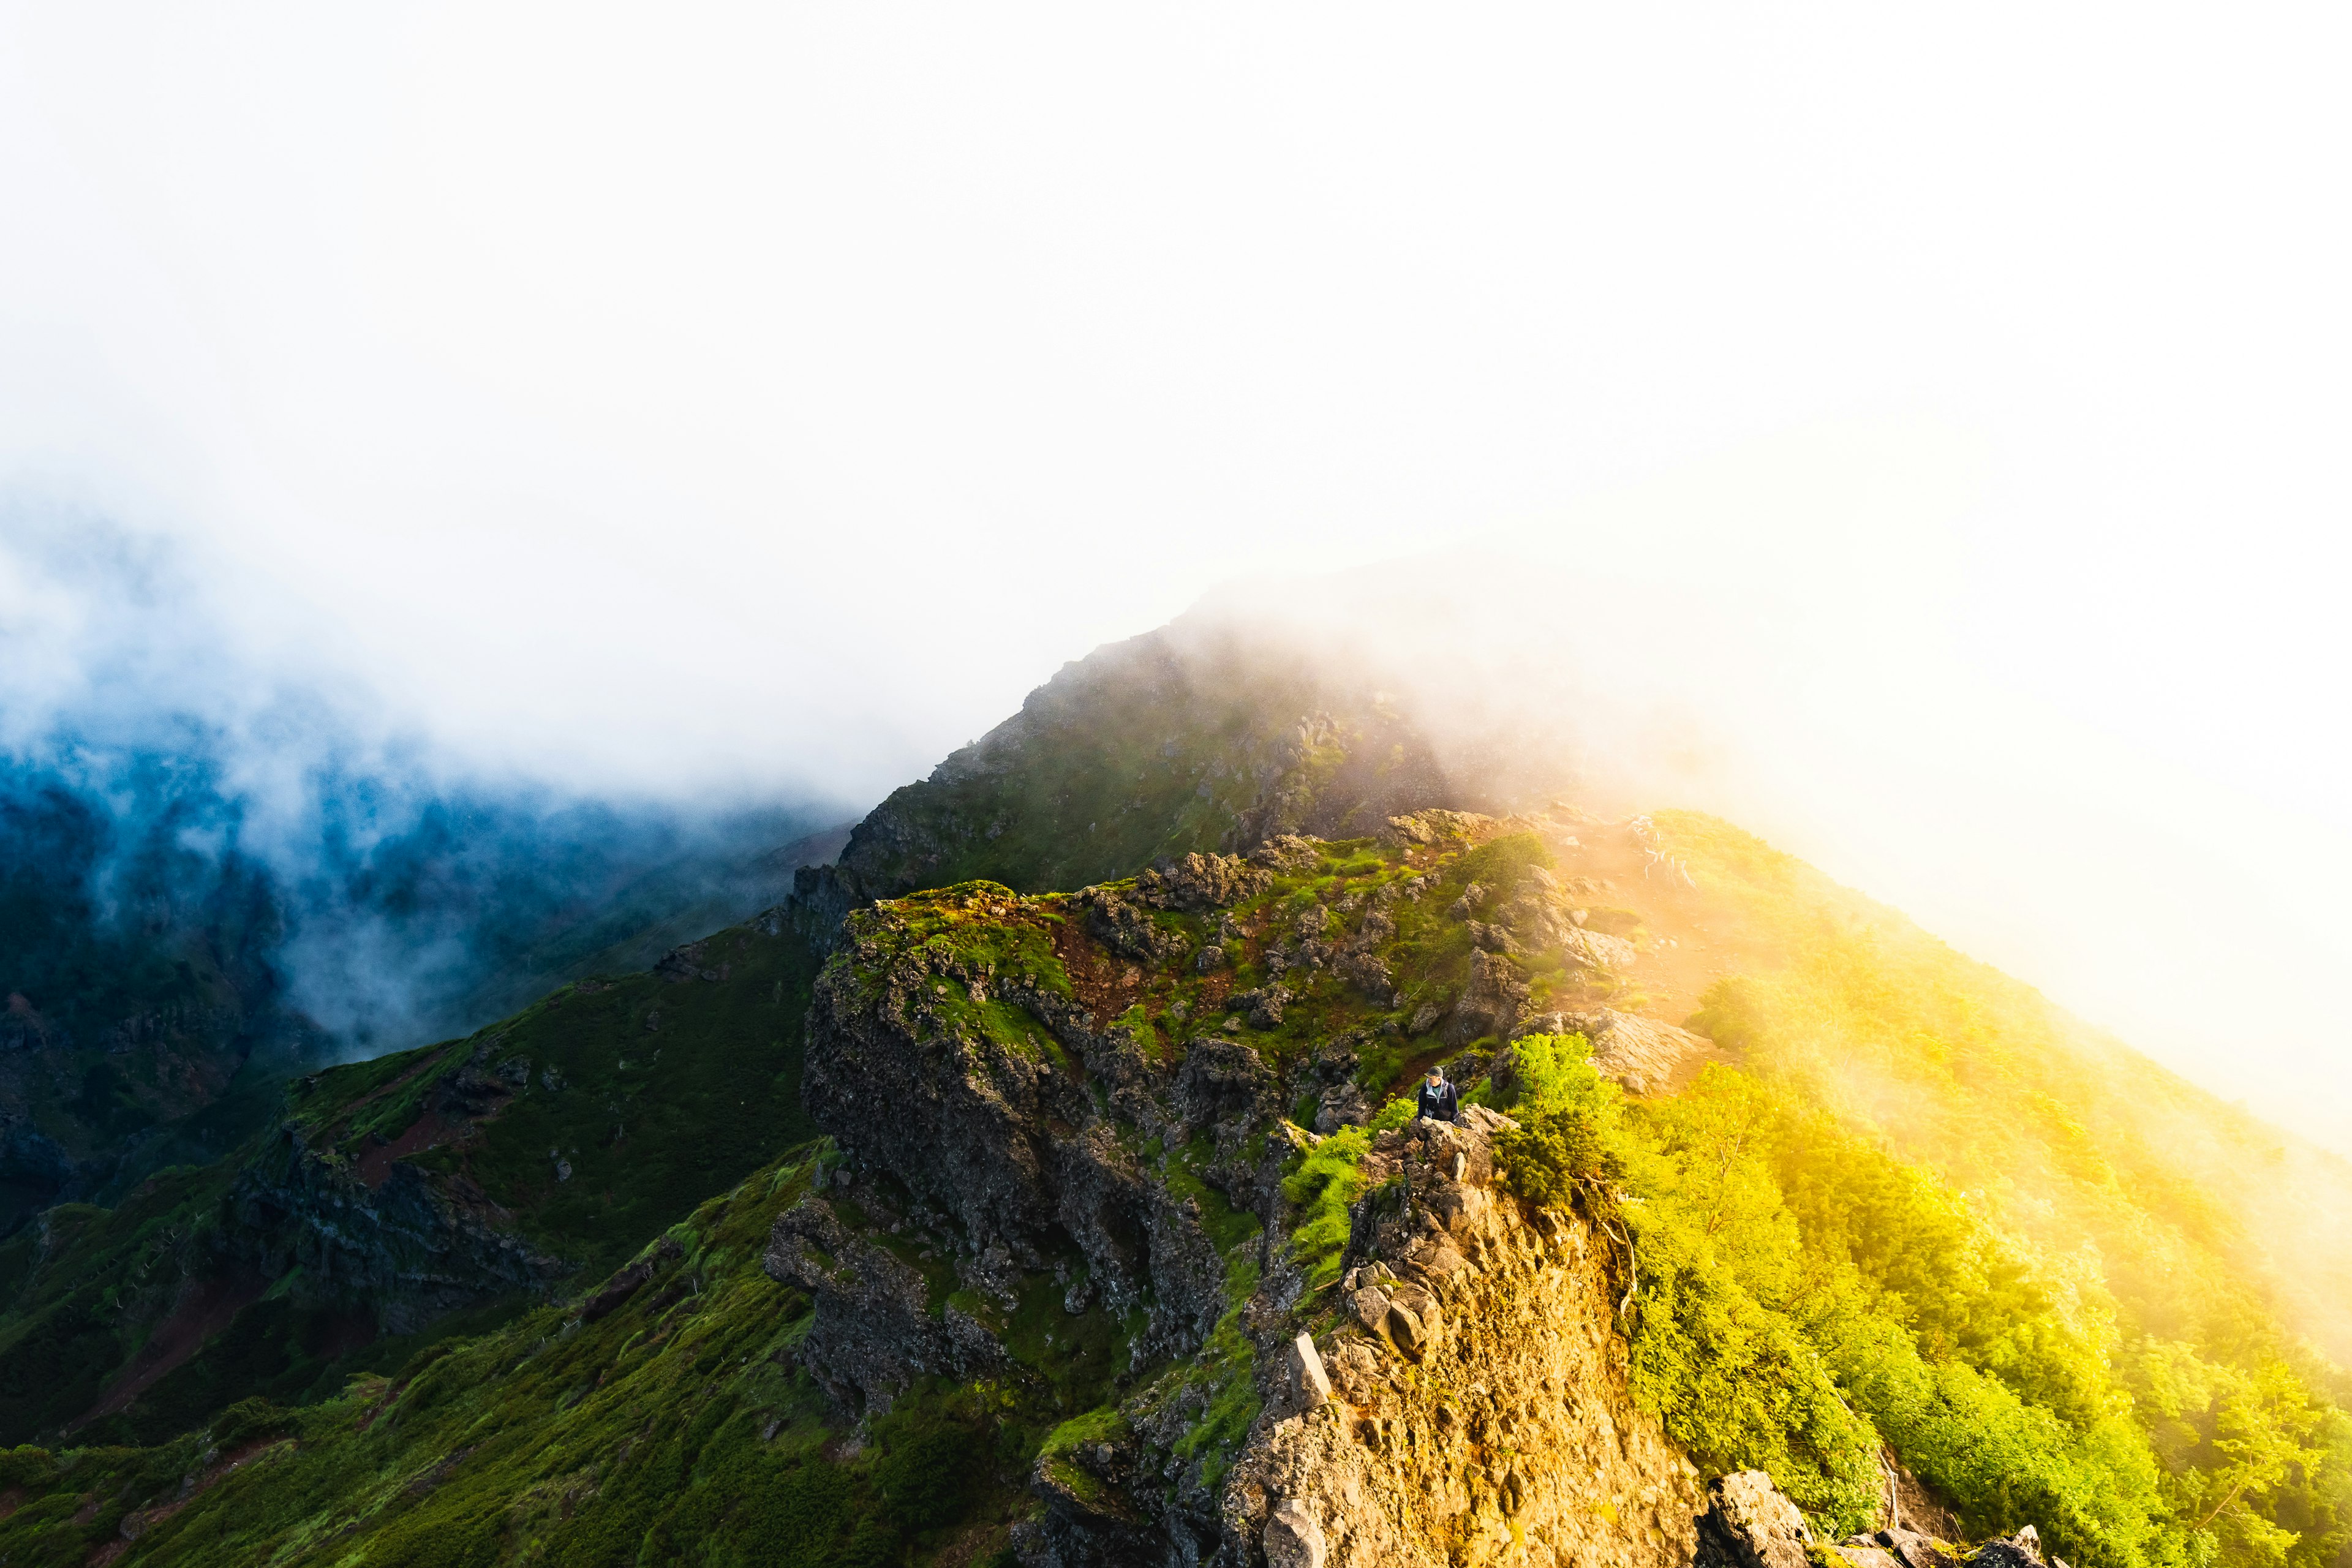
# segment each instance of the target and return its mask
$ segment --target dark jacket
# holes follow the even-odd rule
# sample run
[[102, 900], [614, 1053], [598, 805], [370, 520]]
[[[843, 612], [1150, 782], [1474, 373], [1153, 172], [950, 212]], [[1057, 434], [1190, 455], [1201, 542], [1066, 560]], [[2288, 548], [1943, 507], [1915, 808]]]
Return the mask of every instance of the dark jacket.
[[1417, 1111], [1420, 1116], [1449, 1122], [1456, 1120], [1459, 1105], [1458, 1093], [1451, 1083], [1442, 1081], [1433, 1088], [1424, 1080], [1419, 1091]]

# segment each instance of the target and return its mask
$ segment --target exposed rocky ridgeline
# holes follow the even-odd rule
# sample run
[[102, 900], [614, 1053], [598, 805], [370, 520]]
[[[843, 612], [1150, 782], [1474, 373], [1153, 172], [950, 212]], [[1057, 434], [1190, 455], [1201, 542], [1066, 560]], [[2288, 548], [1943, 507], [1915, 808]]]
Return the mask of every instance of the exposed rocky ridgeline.
[[[1720, 1563], [1805, 1563], [1812, 1531], [1768, 1482], [1709, 1493], [1627, 1383], [1622, 1247], [1578, 1212], [1537, 1209], [1498, 1185], [1491, 1134], [1510, 1120], [1474, 1103], [1456, 1127], [1419, 1121], [1318, 1140], [1287, 1119], [1289, 1109], [1326, 1103], [1335, 1071], [1370, 1104], [1406, 1079], [1461, 1007], [1553, 986], [1590, 962], [1554, 921], [1557, 885], [1498, 822], [1399, 823], [1382, 847], [1287, 839], [1246, 858], [1197, 857], [1127, 883], [1034, 899], [971, 883], [861, 911], [816, 986], [804, 1092], [839, 1154], [772, 1227], [765, 1268], [814, 1302], [800, 1359], [847, 1418], [873, 1419], [940, 1381], [1023, 1388], [1040, 1331], [1092, 1358], [1103, 1402], [1066, 1420], [1043, 1444], [1030, 1483], [1044, 1510], [1013, 1531], [1020, 1561], [1042, 1568], [1100, 1563], [1255, 1564], [1690, 1563], [1706, 1539]], [[1674, 1039], [1604, 1009], [1637, 1078]], [[1224, 1013], [1240, 987], [1286, 992], [1279, 1020]], [[1408, 1036], [1432, 981], [1450, 976], [1455, 1002]], [[1468, 927], [1488, 907], [1512, 942], [1491, 952]], [[1391, 979], [1368, 986], [1348, 972], [1350, 952], [1376, 958]]]
[[[1481, 816], [1409, 714], [1193, 628], [1103, 650], [1037, 692], [1021, 715], [875, 812], [843, 857], [761, 919], [665, 952], [647, 973], [578, 984], [466, 1039], [307, 1078], [234, 1158], [157, 1172], [111, 1209], [58, 1205], [0, 1247], [0, 1434], [90, 1446], [0, 1454], [0, 1556], [65, 1563], [350, 1562], [447, 1568], [653, 1562], [975, 1564], [1570, 1562], [1886, 1568], [2040, 1562], [2031, 1531], [1962, 1552], [1938, 1542], [2035, 1521], [2088, 1568], [2331, 1563], [2352, 1535], [2338, 1417], [2262, 1294], [2283, 1278], [2231, 1227], [2293, 1164], [2273, 1138], [2117, 1047], [2086, 1056], [2044, 1002], [1725, 825], [1677, 813], [1606, 824], [1541, 795], [1532, 814]], [[1433, 1062], [1472, 1094], [1460, 1131], [1405, 1126], [1398, 1097]]]
[[1262, 1540], [1269, 1563], [1325, 1563], [1345, 1568], [1518, 1562], [1633, 1565], [1687, 1562], [1702, 1496], [1692, 1468], [1628, 1394], [1607, 1244], [1577, 1215], [1528, 1210], [1496, 1185], [1487, 1133], [1504, 1120], [1473, 1105], [1458, 1128], [1424, 1122], [1378, 1135], [1360, 1162], [1368, 1196], [1358, 1203], [1339, 1287], [1302, 1314], [1318, 1333], [1274, 1351], [1272, 1362], [1305, 1372], [1284, 1379], [1231, 1474], [1223, 1500], [1229, 1531]]
[[[1464, 1126], [1381, 1133], [1346, 1183], [1370, 1190], [1334, 1244], [1297, 1237], [1309, 1194], [1283, 1180], [1311, 1137], [1285, 1120], [1289, 1106], [1323, 1103], [1335, 1075], [1368, 1104], [1467, 1005], [1482, 1023], [1514, 1023], [1494, 995], [1529, 993], [1516, 959], [1474, 946], [1468, 918], [1493, 888], [1517, 952], [1561, 973], [1585, 962], [1564, 947], [1548, 880], [1520, 848], [1465, 866], [1466, 854], [1505, 825], [1458, 817], [1399, 825], [1385, 849], [1286, 839], [1245, 860], [1196, 856], [1123, 885], [1034, 900], [974, 883], [860, 912], [816, 988], [804, 1092], [843, 1154], [827, 1197], [812, 1194], [776, 1223], [767, 1267], [815, 1300], [804, 1359], [849, 1410], [883, 1410], [926, 1377], [1002, 1377], [1016, 1362], [1001, 1337], [1042, 1286], [1070, 1318], [1097, 1317], [1121, 1352], [1117, 1402], [1073, 1421], [1047, 1445], [1034, 1479], [1047, 1511], [1022, 1535], [1027, 1562], [1247, 1562], [1286, 1531], [1344, 1563], [1483, 1562], [1519, 1539], [1576, 1561], [1650, 1563], [1688, 1554], [1698, 1498], [1689, 1468], [1627, 1398], [1602, 1253], [1574, 1218], [1530, 1215], [1495, 1190], [1480, 1108]], [[1259, 994], [1255, 1026], [1221, 1013], [1239, 984]], [[1415, 1044], [1412, 1015], [1455, 990]], [[882, 1235], [858, 1235], [856, 1215], [896, 1215]]]
[[[512, 1321], [368, 1365], [346, 1357], [301, 1375], [353, 1379], [296, 1407], [241, 1406], [157, 1447], [6, 1455], [0, 1482], [27, 1500], [0, 1522], [0, 1550], [135, 1563], [334, 1560], [389, 1564], [743, 1561], [982, 1564], [1549, 1562], [1899, 1568], [2040, 1562], [2030, 1534], [1961, 1551], [1901, 1468], [1878, 1494], [1879, 1438], [1848, 1410], [1832, 1437], [1862, 1434], [1855, 1491], [1827, 1490], [1802, 1427], [1842, 1398], [1821, 1357], [1694, 1271], [1714, 1267], [1639, 1213], [1714, 1200], [1675, 1189], [1780, 1136], [1727, 1074], [1688, 1075], [1719, 1049], [1656, 1016], [1698, 930], [1640, 886], [1639, 836], [1561, 815], [1507, 820], [1427, 810], [1348, 842], [1282, 837], [1244, 856], [1175, 857], [1132, 879], [1043, 897], [970, 883], [859, 910], [813, 994], [805, 1100], [830, 1137], [794, 1147], [666, 1230], [610, 1205], [628, 1163], [550, 1128], [551, 1112], [651, 1130], [671, 1103], [697, 1108], [646, 1145], [649, 1172], [724, 1121], [726, 1093], [772, 1146], [801, 1136], [731, 1068], [793, 994], [784, 955], [814, 951], [808, 906], [670, 954], [646, 977], [569, 992], [502, 1031], [306, 1085], [268, 1157], [240, 1169], [246, 1195], [294, 1193], [297, 1293], [387, 1261], [420, 1303], [443, 1284], [419, 1236], [478, 1222], [542, 1258], [596, 1261], [523, 1300]], [[1558, 1070], [1579, 1029], [1645, 1139], [1723, 1137], [1575, 1198], [1528, 1198], [1522, 1142], [1543, 1132], [1546, 1100], [1518, 1106], [1524, 1130], [1475, 1099], [1459, 1130], [1405, 1125], [1391, 1100], [1431, 1060], [1506, 1102]], [[1798, 1357], [1821, 1405], [1807, 1416], [1771, 1363], [1707, 1394], [1789, 1424], [1790, 1451], [1713, 1449], [1692, 1407], [1656, 1398], [1659, 1335], [1727, 1333]], [[1978, 1527], [2037, 1519], [2071, 1542], [2101, 1521], [1996, 1447], [1948, 1448], [1885, 1368], [1839, 1363], [1852, 1395], [1931, 1479], [1965, 1465], [2033, 1500], [1976, 1500]], [[1830, 1152], [1801, 1173], [1865, 1205], [1932, 1188], [1806, 1110], [1790, 1135]], [[1956, 1211], [1935, 1209], [1914, 1290], [2007, 1267]], [[193, 1212], [191, 1192], [171, 1207], [53, 1219], [44, 1268], [88, 1255], [99, 1232]], [[1796, 1239], [1750, 1169], [1730, 1228]], [[2000, 1390], [1951, 1360], [1929, 1373], [1997, 1414]], [[386, 1238], [344, 1259], [324, 1230], [358, 1219]], [[121, 1413], [166, 1426], [162, 1399], [200, 1356]], [[1755, 1033], [1758, 1003], [1725, 994], [1707, 1014]], [[441, 1250], [487, 1278], [514, 1262]], [[1770, 1463], [1810, 1515], [1746, 1465]], [[109, 1278], [155, 1279], [126, 1253]], [[1882, 1316], [1873, 1343], [1913, 1344]], [[2045, 1337], [2066, 1324], [2026, 1301]]]

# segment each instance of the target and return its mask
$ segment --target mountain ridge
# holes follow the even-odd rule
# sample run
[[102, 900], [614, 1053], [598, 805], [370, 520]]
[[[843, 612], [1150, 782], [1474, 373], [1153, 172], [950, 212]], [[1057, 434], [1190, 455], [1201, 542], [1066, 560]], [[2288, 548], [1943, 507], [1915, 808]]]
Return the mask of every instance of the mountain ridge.
[[[2112, 1047], [2023, 988], [1726, 824], [1668, 811], [1607, 823], [1541, 791], [1476, 797], [1379, 693], [1274, 673], [1187, 634], [1119, 644], [1057, 676], [1016, 718], [882, 805], [776, 910], [672, 952], [645, 975], [572, 985], [476, 1037], [319, 1076], [289, 1100], [301, 1149], [357, 1203], [400, 1182], [463, 1209], [473, 1183], [499, 1233], [568, 1266], [469, 1321], [421, 1312], [415, 1340], [302, 1363], [263, 1401], [226, 1376], [142, 1435], [91, 1461], [22, 1449], [6, 1481], [26, 1498], [0, 1539], [163, 1563], [326, 1550], [315, 1511], [350, 1512], [368, 1562], [733, 1561], [764, 1539], [776, 1561], [1317, 1560], [1535, 1551], [1585, 1561], [1617, 1493], [1495, 1439], [1515, 1423], [1565, 1457], [1581, 1438], [1520, 1404], [1393, 1400], [1459, 1355], [1495, 1356], [1479, 1326], [1539, 1298], [1581, 1349], [1508, 1376], [1562, 1384], [1570, 1420], [1654, 1429], [1663, 1460], [1639, 1482], [1677, 1510], [1604, 1548], [1629, 1562], [1687, 1561], [1748, 1470], [1795, 1500], [1813, 1552], [1894, 1551], [1903, 1519], [2008, 1539], [2031, 1523], [2076, 1563], [2338, 1562], [2347, 1546], [2343, 1374], [2303, 1336], [2336, 1337], [2327, 1235], [2292, 1236], [2287, 1199], [2326, 1197], [2334, 1168], [2260, 1128], [2141, 1061], [2121, 1085]], [[614, 1225], [550, 1208], [613, 1178], [600, 1144], [619, 1103], [682, 1105], [757, 1075], [732, 1154]], [[137, 1274], [135, 1236], [191, 1212], [151, 1194], [111, 1214], [60, 1211], [46, 1269], [83, 1247], [89, 1284]], [[1479, 1107], [1458, 1173], [1381, 1107], [1429, 1061], [1449, 1062]], [[669, 1475], [735, 1478], [657, 1495], [632, 1426], [571, 1392], [586, 1372], [637, 1388]], [[277, 1458], [241, 1481], [196, 1462], [247, 1430]], [[474, 1370], [425, 1409], [404, 1403], [442, 1363]], [[645, 1047], [674, 1054], [662, 1079], [616, 1077]], [[211, 1167], [169, 1177], [196, 1194], [245, 1178]], [[776, 1510], [813, 1522], [794, 1544], [761, 1532]], [[0, 1396], [26, 1324], [0, 1328]], [[754, 1042], [805, 1012], [807, 1044]], [[544, 1137], [565, 1105], [600, 1132]], [[192, 1503], [153, 1503], [180, 1475], [202, 1481]], [[331, 1310], [299, 1331], [335, 1349]]]

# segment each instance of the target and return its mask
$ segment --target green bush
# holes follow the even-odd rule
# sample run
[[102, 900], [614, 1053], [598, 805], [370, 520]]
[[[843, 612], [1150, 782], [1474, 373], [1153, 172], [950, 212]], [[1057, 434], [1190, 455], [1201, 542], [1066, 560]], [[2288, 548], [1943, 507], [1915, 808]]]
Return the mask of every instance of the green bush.
[[2153, 1453], [2108, 1363], [2114, 1339], [2095, 1301], [2068, 1293], [1985, 1226], [1943, 1184], [1788, 1100], [1766, 1080], [1716, 1067], [1674, 1100], [1633, 1104], [1597, 1074], [1577, 1037], [1536, 1037], [1515, 1043], [1514, 1128], [1495, 1139], [1505, 1183], [1530, 1203], [1580, 1211], [1614, 1248], [1634, 1395], [1707, 1468], [1762, 1468], [1827, 1531], [1839, 1535], [1876, 1522], [1882, 1487], [1877, 1449], [1885, 1441], [1980, 1534], [2036, 1523], [2053, 1548], [2084, 1568], [2187, 1563], [2204, 1551], [2170, 1514]]

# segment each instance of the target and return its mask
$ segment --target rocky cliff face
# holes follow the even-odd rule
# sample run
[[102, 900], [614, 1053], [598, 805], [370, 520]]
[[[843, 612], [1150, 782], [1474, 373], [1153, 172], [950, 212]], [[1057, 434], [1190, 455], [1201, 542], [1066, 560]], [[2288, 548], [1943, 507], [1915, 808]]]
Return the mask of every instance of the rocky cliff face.
[[1339, 1296], [1339, 1321], [1308, 1342], [1273, 1348], [1267, 1374], [1278, 1392], [1234, 1468], [1223, 1498], [1228, 1537], [1238, 1550], [1255, 1539], [1269, 1563], [1440, 1565], [1506, 1562], [1632, 1566], [1689, 1561], [1703, 1497], [1693, 1468], [1627, 1394], [1606, 1243], [1576, 1216], [1530, 1212], [1496, 1186], [1487, 1134], [1501, 1119], [1473, 1106], [1458, 1127], [1423, 1121], [1380, 1136], [1363, 1161], [1373, 1194], [1360, 1203]]
[[[1633, 950], [1580, 943], [1558, 885], [1511, 862], [1509, 825], [1466, 817], [1396, 824], [1383, 847], [1278, 839], [1245, 858], [1195, 855], [1125, 883], [1035, 899], [971, 882], [856, 912], [814, 992], [803, 1096], [835, 1146], [811, 1192], [774, 1222], [764, 1268], [814, 1303], [797, 1356], [846, 1418], [873, 1418], [938, 1381], [1039, 1393], [1040, 1342], [1090, 1366], [1055, 1395], [1067, 1418], [1044, 1443], [1030, 1480], [1040, 1510], [1013, 1531], [1019, 1560], [1036, 1568], [1093, 1564], [1687, 1564], [1696, 1559], [1788, 1568], [1831, 1552], [1877, 1566], [1881, 1542], [1827, 1547], [1760, 1476], [1712, 1492], [1628, 1387], [1619, 1246], [1577, 1214], [1530, 1207], [1498, 1183], [1491, 1138], [1508, 1118], [1474, 1104], [1454, 1126], [1387, 1116], [1380, 1131], [1357, 1123], [1421, 1050], [1460, 1045], [1507, 1080], [1512, 1054], [1491, 1037], [1564, 1022], [1529, 1001]], [[1627, 1081], [1654, 1087], [1697, 1037], [1605, 1008], [1572, 1016], [1600, 1041], [1595, 1060]], [[1297, 1122], [1352, 1097], [1357, 1110], [1321, 1139]], [[1958, 1557], [1915, 1536], [1916, 1568]]]
[[[1516, 1542], [1583, 1560], [1633, 1563], [1689, 1550], [1697, 1495], [1691, 1471], [1626, 1395], [1602, 1254], [1577, 1220], [1528, 1214], [1496, 1190], [1483, 1110], [1461, 1127], [1348, 1135], [1341, 1181], [1365, 1189], [1336, 1248], [1295, 1236], [1315, 1195], [1282, 1176], [1315, 1142], [1285, 1119], [1295, 1104], [1394, 1072], [1328, 1042], [1337, 1034], [1382, 1056], [1381, 1016], [1412, 1012], [1433, 953], [1398, 950], [1400, 918], [1469, 978], [1443, 1018], [1507, 1029], [1528, 989], [1516, 961], [1474, 947], [1413, 853], [1458, 856], [1468, 841], [1398, 833], [1385, 856], [1279, 840], [1248, 859], [1196, 855], [1123, 885], [1040, 900], [975, 883], [857, 913], [815, 991], [803, 1095], [842, 1152], [830, 1198], [813, 1196], [777, 1222], [767, 1264], [817, 1303], [805, 1360], [851, 1408], [884, 1408], [919, 1375], [982, 1376], [1013, 1363], [1002, 1341], [1032, 1285], [1050, 1279], [1062, 1312], [1118, 1322], [1124, 1360], [1108, 1401], [1049, 1443], [1034, 1480], [1047, 1510], [1024, 1534], [1028, 1562], [1253, 1562], [1267, 1540], [1321, 1541], [1332, 1562], [1480, 1562]], [[1550, 904], [1538, 896], [1517, 922], [1540, 943]], [[881, 1210], [905, 1257], [855, 1223]], [[1243, 1001], [1234, 965], [1272, 977]]]

